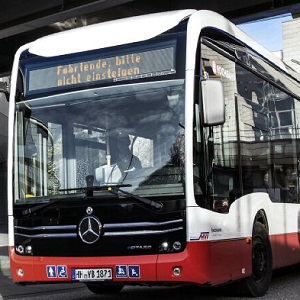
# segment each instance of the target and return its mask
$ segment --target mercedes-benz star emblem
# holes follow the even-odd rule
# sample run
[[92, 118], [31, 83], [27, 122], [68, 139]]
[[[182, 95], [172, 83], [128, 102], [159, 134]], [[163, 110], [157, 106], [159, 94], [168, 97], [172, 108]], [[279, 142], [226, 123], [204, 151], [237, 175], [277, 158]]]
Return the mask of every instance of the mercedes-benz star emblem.
[[99, 238], [101, 233], [102, 225], [98, 218], [94, 216], [89, 215], [84, 217], [83, 218], [80, 222], [78, 228], [78, 233], [81, 239], [84, 243], [91, 244], [95, 243]]

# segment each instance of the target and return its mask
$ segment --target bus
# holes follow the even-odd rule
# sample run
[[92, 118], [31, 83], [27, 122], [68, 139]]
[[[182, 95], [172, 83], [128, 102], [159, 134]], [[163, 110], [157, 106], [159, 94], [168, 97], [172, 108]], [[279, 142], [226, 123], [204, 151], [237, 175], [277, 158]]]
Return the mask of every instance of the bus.
[[261, 296], [267, 293], [273, 270], [300, 262], [299, 147], [300, 94], [299, 77], [295, 72], [223, 17], [212, 11], [180, 10], [133, 17], [96, 24], [43, 37], [23, 46], [16, 52], [11, 77], [9, 108], [8, 195], [9, 250], [12, 279], [18, 284], [82, 282], [94, 293], [117, 293], [126, 285], [182, 285], [215, 286], [235, 281], [248, 295]]

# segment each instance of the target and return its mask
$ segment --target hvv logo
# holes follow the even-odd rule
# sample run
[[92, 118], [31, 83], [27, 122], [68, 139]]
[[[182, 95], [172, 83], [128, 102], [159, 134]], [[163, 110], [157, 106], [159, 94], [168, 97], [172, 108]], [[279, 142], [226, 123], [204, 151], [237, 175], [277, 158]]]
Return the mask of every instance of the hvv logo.
[[201, 232], [200, 236], [200, 240], [208, 240], [209, 236], [209, 232]]

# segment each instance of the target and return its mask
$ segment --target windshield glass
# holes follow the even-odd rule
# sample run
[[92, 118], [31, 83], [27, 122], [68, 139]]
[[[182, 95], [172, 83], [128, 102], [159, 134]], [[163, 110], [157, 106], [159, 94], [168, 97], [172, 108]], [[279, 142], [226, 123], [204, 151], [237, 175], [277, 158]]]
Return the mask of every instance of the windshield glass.
[[158, 196], [183, 195], [184, 149], [184, 79], [173, 79], [88, 89], [69, 93], [60, 94], [18, 102], [16, 106], [15, 177], [15, 203], [29, 203], [51, 199], [56, 196], [66, 194], [82, 193], [82, 189], [92, 185], [96, 187], [116, 185], [127, 185], [124, 189], [138, 195], [149, 197]]

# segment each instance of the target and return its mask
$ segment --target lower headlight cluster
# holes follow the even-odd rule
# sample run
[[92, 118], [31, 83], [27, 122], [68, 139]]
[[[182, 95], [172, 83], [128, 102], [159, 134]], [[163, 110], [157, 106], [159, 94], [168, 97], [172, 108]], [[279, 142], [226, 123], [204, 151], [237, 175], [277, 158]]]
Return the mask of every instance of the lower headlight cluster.
[[31, 245], [27, 245], [24, 249], [24, 246], [22, 245], [17, 245], [15, 248], [16, 253], [20, 255], [31, 255], [33, 254], [33, 250]]
[[169, 253], [181, 251], [183, 246], [182, 247], [182, 243], [180, 241], [170, 242], [165, 241], [165, 242], [162, 243], [159, 248], [159, 251], [165, 253]]

